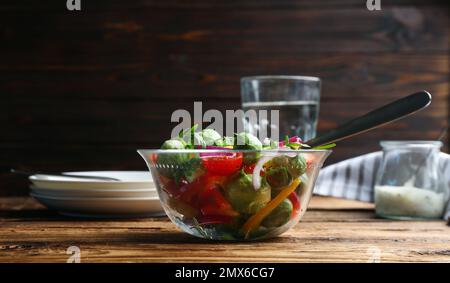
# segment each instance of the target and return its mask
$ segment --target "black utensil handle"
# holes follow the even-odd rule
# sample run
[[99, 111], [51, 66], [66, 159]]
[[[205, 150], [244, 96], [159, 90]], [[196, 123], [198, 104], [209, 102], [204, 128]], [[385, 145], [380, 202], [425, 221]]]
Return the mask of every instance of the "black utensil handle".
[[325, 134], [305, 142], [311, 146], [317, 146], [335, 142], [370, 130], [389, 123], [411, 114], [428, 106], [431, 103], [432, 95], [426, 91], [421, 91], [395, 101], [384, 106], [376, 109], [360, 117], [354, 119], [330, 131]]

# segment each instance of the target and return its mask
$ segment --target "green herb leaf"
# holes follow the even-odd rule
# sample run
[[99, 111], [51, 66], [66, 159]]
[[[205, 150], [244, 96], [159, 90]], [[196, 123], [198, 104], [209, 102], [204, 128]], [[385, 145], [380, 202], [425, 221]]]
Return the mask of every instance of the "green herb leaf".
[[284, 142], [285, 140], [285, 146], [295, 150], [303, 148], [312, 148], [309, 145], [297, 142], [289, 142], [289, 136], [285, 136]]
[[314, 149], [319, 150], [323, 149], [327, 149], [335, 147], [336, 145], [335, 143], [331, 143], [331, 144], [322, 145], [311, 148]]

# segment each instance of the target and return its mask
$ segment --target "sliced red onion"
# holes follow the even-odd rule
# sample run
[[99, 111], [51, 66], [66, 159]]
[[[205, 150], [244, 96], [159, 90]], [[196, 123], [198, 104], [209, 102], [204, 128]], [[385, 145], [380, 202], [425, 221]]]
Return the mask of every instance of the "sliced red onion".
[[302, 143], [302, 139], [299, 137], [298, 136], [294, 136], [294, 137], [289, 138], [289, 142]]
[[257, 162], [253, 171], [252, 179], [252, 183], [255, 190], [256, 190], [260, 189], [261, 185], [261, 178], [260, 173], [262, 170], [265, 163], [269, 161], [274, 157], [272, 156], [263, 156]]

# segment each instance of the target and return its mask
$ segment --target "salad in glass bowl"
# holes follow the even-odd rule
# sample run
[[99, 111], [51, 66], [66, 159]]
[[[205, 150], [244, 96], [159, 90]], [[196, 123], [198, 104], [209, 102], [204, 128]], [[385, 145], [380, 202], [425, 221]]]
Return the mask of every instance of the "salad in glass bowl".
[[312, 148], [302, 143], [299, 137], [287, 137], [283, 142], [277, 142], [267, 139], [263, 142], [251, 134], [244, 132], [237, 134], [233, 137], [223, 137], [211, 128], [196, 133], [195, 127], [182, 132], [178, 138], [165, 141], [159, 150], [138, 150], [139, 154], [144, 158], [151, 172], [157, 188], [159, 197], [167, 215], [176, 225], [189, 234], [203, 238], [217, 240], [253, 240], [274, 237], [284, 232], [297, 223], [305, 212], [311, 196], [315, 180], [324, 161], [331, 152], [328, 148], [335, 145]]

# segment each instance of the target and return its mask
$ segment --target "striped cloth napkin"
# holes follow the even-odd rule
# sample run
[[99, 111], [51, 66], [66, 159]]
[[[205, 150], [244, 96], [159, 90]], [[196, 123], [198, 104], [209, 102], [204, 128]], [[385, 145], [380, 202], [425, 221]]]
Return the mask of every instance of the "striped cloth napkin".
[[[367, 202], [374, 202], [374, 192], [373, 187], [382, 156], [382, 152], [379, 151], [349, 159], [340, 162], [326, 167], [321, 170], [314, 189], [314, 193], [318, 195], [329, 196]], [[450, 194], [450, 155], [441, 152], [439, 168], [441, 175], [441, 187]], [[450, 221], [450, 202], [449, 200], [444, 218]]]

